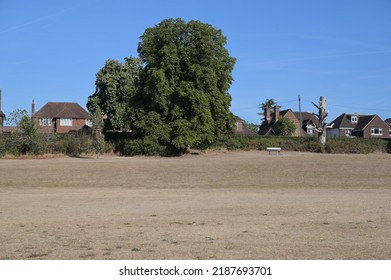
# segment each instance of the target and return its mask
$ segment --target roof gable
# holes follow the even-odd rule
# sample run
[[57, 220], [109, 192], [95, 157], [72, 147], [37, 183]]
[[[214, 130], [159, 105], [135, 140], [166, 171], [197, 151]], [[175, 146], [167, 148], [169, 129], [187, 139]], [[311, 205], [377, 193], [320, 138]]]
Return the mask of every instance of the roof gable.
[[82, 108], [78, 103], [58, 102], [49, 102], [43, 106], [40, 110], [33, 114], [33, 118], [63, 118], [84, 119], [90, 119], [90, 116], [87, 111]]
[[344, 113], [339, 116], [334, 120], [330, 123], [333, 123], [334, 124], [333, 128], [349, 128], [353, 129], [355, 126], [350, 120], [348, 117], [348, 115]]
[[359, 116], [357, 124], [354, 130], [356, 131], [360, 131], [364, 129], [374, 118], [377, 115], [369, 115], [367, 116]]
[[332, 123], [334, 123], [334, 128], [340, 128], [338, 129], [345, 128], [350, 128], [354, 130], [355, 131], [362, 131], [367, 125], [373, 121], [373, 119], [377, 117], [377, 115], [363, 115], [353, 114], [353, 116], [357, 116], [357, 122], [355, 123], [351, 122], [351, 119], [352, 115], [350, 114], [346, 114], [344, 113], [335, 119]]
[[308, 112], [293, 112], [297, 119], [298, 120], [300, 120], [300, 113], [301, 115], [302, 125], [307, 124], [309, 120], [312, 121], [313, 124], [318, 125], [319, 125], [319, 121], [317, 117], [312, 113]]

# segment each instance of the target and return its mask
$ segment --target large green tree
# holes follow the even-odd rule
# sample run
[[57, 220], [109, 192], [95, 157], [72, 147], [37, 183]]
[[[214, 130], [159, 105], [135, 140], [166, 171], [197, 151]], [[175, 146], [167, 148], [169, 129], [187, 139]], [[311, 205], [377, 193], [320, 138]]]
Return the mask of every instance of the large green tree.
[[[136, 58], [129, 57], [125, 59], [124, 63], [111, 59], [107, 60], [103, 68], [100, 69], [96, 75], [96, 88], [95, 93], [90, 96], [87, 105], [87, 107], [91, 113], [96, 112], [96, 104], [99, 108], [106, 116], [105, 125], [106, 129], [123, 130], [129, 129], [129, 122], [127, 116], [127, 112], [130, 98], [134, 95], [138, 88], [139, 77], [142, 66], [141, 61]], [[98, 101], [97, 105], [94, 101]]]
[[235, 119], [229, 109], [231, 101], [231, 97], [228, 91], [233, 80], [232, 73], [236, 59], [230, 56], [228, 51], [225, 47], [227, 40], [222, 31], [202, 22], [193, 20], [186, 22], [181, 19], [167, 19], [152, 28], [148, 28], [142, 36], [138, 47], [138, 51], [144, 67], [141, 72], [139, 90], [130, 100], [130, 107], [131, 127], [137, 137], [156, 141], [161, 145], [183, 152], [187, 147], [206, 146], [220, 136], [232, 133]]

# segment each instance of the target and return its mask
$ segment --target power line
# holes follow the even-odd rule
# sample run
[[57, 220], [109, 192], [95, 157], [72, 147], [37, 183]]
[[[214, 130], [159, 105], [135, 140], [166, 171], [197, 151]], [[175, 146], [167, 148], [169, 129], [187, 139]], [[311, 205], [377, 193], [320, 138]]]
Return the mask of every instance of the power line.
[[336, 107], [352, 109], [368, 110], [383, 111], [389, 111], [391, 114], [391, 109], [379, 108], [380, 107], [373, 108], [367, 107], [355, 106], [355, 105], [353, 106], [339, 105], [331, 103], [328, 103], [328, 105]]
[[[368, 107], [356, 105], [343, 105], [332, 103], [328, 103], [327, 101], [327, 106], [344, 108], [348, 109], [359, 110], [365, 110], [378, 111], [382, 111], [386, 112], [387, 111], [391, 113], [391, 109], [382, 108], [376, 107]], [[301, 99], [301, 100], [312, 104], [312, 101], [311, 101], [307, 99]]]

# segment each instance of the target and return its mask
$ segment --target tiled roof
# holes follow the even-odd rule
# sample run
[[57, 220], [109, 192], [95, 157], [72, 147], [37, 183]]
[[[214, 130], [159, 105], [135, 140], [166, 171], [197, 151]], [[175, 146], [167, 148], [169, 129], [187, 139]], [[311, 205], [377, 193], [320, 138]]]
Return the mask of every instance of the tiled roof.
[[354, 130], [355, 131], [360, 131], [364, 129], [373, 119], [376, 115], [354, 115], [352, 116], [357, 116], [358, 120], [357, 123], [352, 123], [350, 120], [352, 115], [348, 114], [342, 114], [333, 121], [330, 123], [334, 123], [334, 128], [350, 128]]
[[241, 131], [236, 131], [236, 135], [247, 135], [245, 136], [257, 135], [257, 133], [256, 133], [245, 126], [243, 124], [243, 127]]
[[85, 119], [90, 119], [90, 116], [88, 112], [82, 108], [79, 104], [75, 103], [61, 102], [49, 102], [40, 109], [40, 110], [33, 114], [33, 118], [64, 118]]
[[[303, 122], [308, 121], [306, 120], [311, 120], [315, 125], [319, 125], [319, 120], [316, 116], [309, 112], [301, 112], [301, 118]], [[294, 114], [297, 119], [300, 120], [300, 113], [298, 112], [293, 111]]]
[[334, 128], [351, 128], [353, 129], [355, 127], [347, 117], [347, 114], [343, 114], [339, 116], [334, 120], [330, 123], [334, 123]]
[[372, 120], [375, 116], [376, 115], [370, 115], [366, 116], [359, 116], [357, 124], [354, 130], [356, 131], [360, 131], [364, 129]]
[[258, 134], [248, 128], [245, 124], [245, 120], [244, 120], [237, 116], [235, 116], [237, 122], [241, 122], [242, 123], [242, 127], [241, 130], [236, 130], [235, 133], [237, 135], [242, 135], [247, 136], [256, 135]]

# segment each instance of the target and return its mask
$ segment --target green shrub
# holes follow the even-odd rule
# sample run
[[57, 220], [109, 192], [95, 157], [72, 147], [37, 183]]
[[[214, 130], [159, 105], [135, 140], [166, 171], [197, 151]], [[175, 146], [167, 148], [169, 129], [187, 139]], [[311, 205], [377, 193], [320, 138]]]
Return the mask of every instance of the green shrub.
[[79, 145], [79, 141], [72, 136], [74, 135], [66, 135], [68, 136], [63, 139], [63, 143], [65, 150], [65, 154], [71, 156], [78, 156], [81, 154], [81, 150]]
[[122, 147], [121, 153], [126, 156], [147, 155], [145, 156], [167, 155], [166, 147], [161, 145], [155, 141], [150, 139], [134, 139], [132, 140], [125, 140], [125, 141]]
[[0, 138], [0, 158], [5, 156], [7, 152], [6, 148], [6, 144], [4, 140]]
[[354, 138], [331, 138], [327, 140], [325, 147], [325, 151], [328, 153], [347, 153], [366, 154], [376, 152], [387, 152], [387, 141], [383, 139], [376, 139]]
[[240, 150], [245, 149], [246, 145], [246, 141], [243, 141], [243, 139], [235, 137], [234, 138], [230, 138], [226, 141], [225, 145], [228, 150]]
[[[18, 131], [5, 134], [0, 134], [0, 157], [6, 154], [11, 154], [16, 156], [25, 155], [56, 154], [65, 154], [71, 156], [78, 156], [83, 153], [90, 154], [94, 152], [94, 142], [91, 136], [75, 133], [60, 134], [52, 133], [37, 133], [32, 136], [28, 136]], [[115, 145], [110, 142], [105, 142], [102, 151], [104, 153], [112, 153]]]

